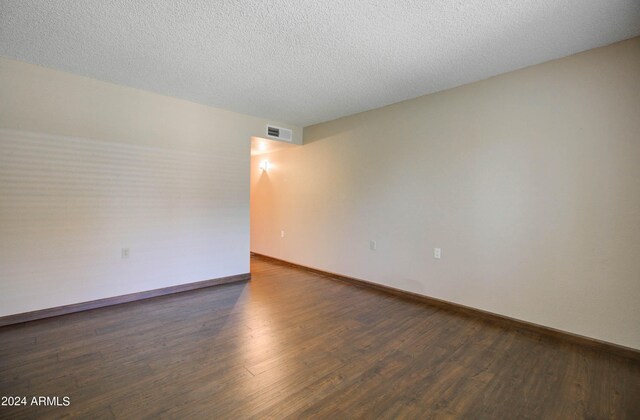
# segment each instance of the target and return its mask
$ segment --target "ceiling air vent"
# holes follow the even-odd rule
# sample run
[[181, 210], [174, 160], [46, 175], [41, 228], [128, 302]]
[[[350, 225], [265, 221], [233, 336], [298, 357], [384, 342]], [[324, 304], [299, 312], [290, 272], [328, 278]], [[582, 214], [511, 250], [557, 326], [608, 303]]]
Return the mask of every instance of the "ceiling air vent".
[[267, 125], [267, 136], [273, 138], [289, 142], [293, 141], [292, 140], [292, 130], [273, 126], [271, 125]]

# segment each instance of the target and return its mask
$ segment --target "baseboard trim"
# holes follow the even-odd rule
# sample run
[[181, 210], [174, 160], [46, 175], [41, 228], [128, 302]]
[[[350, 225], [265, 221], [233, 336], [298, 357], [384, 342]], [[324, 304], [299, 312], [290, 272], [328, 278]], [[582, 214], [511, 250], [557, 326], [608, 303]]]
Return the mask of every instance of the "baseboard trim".
[[93, 309], [136, 301], [203, 288], [238, 282], [247, 281], [251, 279], [251, 273], [246, 273], [184, 284], [157, 289], [112, 297], [51, 308], [4, 316], [0, 317], [0, 327], [10, 325], [46, 318], [54, 317]]
[[640, 361], [640, 350], [604, 341], [533, 323], [444, 300], [427, 296], [364, 280], [322, 270], [302, 265], [270, 256], [252, 252], [252, 255], [272, 262], [315, 273], [327, 278], [359, 287], [371, 289], [405, 299], [465, 315], [470, 317], [479, 318], [501, 326], [548, 337], [626, 358]]

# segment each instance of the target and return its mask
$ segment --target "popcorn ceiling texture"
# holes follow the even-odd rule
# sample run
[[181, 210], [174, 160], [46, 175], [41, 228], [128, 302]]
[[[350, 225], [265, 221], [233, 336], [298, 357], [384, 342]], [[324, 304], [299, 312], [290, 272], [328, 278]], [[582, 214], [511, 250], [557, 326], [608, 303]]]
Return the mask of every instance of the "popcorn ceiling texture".
[[221, 108], [305, 126], [401, 101], [640, 35], [640, 1], [636, 0], [449, 0], [329, 1], [307, 0], [238, 1], [111, 0], [0, 0], [0, 55], [124, 85], [140, 88]]

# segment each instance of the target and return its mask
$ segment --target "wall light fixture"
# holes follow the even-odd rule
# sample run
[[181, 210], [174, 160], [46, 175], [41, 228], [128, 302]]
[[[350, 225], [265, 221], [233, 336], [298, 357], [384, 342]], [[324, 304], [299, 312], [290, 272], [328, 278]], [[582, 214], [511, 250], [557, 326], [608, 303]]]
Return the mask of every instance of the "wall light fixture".
[[263, 171], [268, 171], [270, 168], [270, 162], [267, 160], [262, 160], [260, 163], [259, 168]]

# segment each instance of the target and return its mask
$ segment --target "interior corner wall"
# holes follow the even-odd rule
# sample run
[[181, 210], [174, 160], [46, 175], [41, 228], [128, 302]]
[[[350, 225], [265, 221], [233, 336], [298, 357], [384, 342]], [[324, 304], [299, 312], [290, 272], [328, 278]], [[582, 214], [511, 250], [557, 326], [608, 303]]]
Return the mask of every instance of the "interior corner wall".
[[[249, 272], [249, 180], [250, 136], [264, 134], [267, 120], [243, 115], [139, 90], [115, 85], [0, 57], [0, 228], [0, 316], [48, 308]], [[293, 130], [296, 136], [301, 136], [301, 129], [273, 121], [268, 121]], [[122, 248], [129, 249], [129, 258], [122, 258]]]
[[[268, 155], [273, 167], [267, 174], [257, 170], [259, 156], [252, 161], [251, 222], [251, 251], [324, 270], [359, 278], [633, 348], [640, 348], [640, 37], [446, 91], [306, 128], [303, 146]], [[443, 249], [440, 261], [432, 258], [435, 247]], [[370, 250], [369, 240], [376, 241], [377, 251]]]

